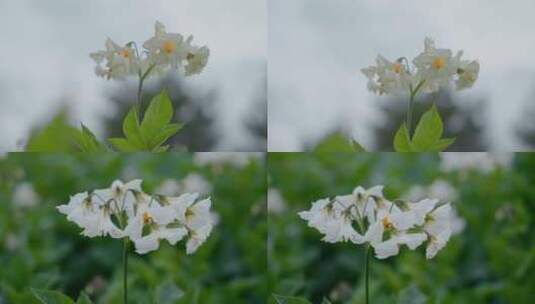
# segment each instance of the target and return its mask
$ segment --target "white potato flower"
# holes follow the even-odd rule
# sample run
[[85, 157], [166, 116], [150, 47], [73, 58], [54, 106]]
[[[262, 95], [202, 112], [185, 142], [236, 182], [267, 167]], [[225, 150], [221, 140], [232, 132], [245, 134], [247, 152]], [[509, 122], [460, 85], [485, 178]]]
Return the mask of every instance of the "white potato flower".
[[444, 87], [448, 85], [452, 77], [456, 74], [458, 67], [457, 63], [463, 52], [459, 51], [454, 59], [451, 49], [437, 49], [433, 40], [429, 38], [425, 38], [424, 46], [424, 51], [413, 60], [414, 65], [417, 67], [417, 74], [420, 79], [425, 79], [423, 90], [427, 92], [436, 92], [440, 87]]
[[192, 44], [193, 38], [191, 35], [186, 39], [179, 33], [168, 33], [163, 23], [156, 21], [154, 35], [142, 44], [143, 49], [138, 49], [137, 45], [132, 41], [124, 46], [119, 45], [109, 38], [105, 42], [105, 50], [98, 51], [90, 54], [90, 56], [96, 63], [95, 73], [99, 76], [108, 79], [123, 79], [132, 75], [137, 75], [142, 79], [155, 75], [159, 75], [163, 74], [171, 68], [183, 71], [185, 76], [189, 76], [201, 73], [207, 64], [210, 52], [207, 46], [197, 46]]
[[190, 229], [188, 232], [188, 239], [186, 245], [186, 252], [189, 256], [189, 254], [193, 254], [199, 247], [201, 245], [204, 243], [210, 234], [212, 230], [213, 226], [212, 224], [207, 224], [197, 229]]
[[424, 51], [416, 56], [412, 61], [413, 66], [409, 66], [409, 62], [404, 56], [395, 61], [389, 61], [379, 54], [376, 60], [376, 65], [360, 70], [368, 79], [367, 87], [370, 91], [379, 95], [386, 94], [396, 95], [403, 94], [414, 94], [419, 91], [427, 93], [433, 93], [444, 87], [448, 87], [451, 83], [455, 83], [455, 89], [460, 90], [472, 87], [478, 77], [480, 65], [477, 61], [462, 60], [463, 51], [458, 51], [454, 56], [452, 51], [449, 49], [435, 47], [435, 43], [432, 39], [427, 37], [424, 42]]
[[321, 240], [329, 243], [346, 242], [351, 242], [355, 244], [367, 244], [373, 248], [377, 258], [384, 259], [398, 254], [402, 245], [413, 250], [427, 242], [426, 257], [430, 258], [434, 257], [438, 251], [444, 247], [451, 235], [451, 226], [455, 218], [450, 215], [451, 207], [449, 203], [438, 206], [440, 200], [427, 198], [416, 202], [407, 202], [399, 200], [389, 201], [383, 195], [383, 186], [378, 186], [367, 189], [358, 186], [351, 194], [338, 196], [333, 199], [327, 198], [315, 201], [309, 210], [298, 212], [299, 216], [307, 222], [309, 227], [314, 228], [324, 235]]
[[105, 50], [95, 52], [90, 54], [90, 56], [97, 64], [94, 72], [99, 76], [108, 79], [122, 79], [130, 75], [138, 74], [140, 66], [140, 60], [134, 48], [130, 46], [120, 46], [108, 37], [105, 44]]
[[480, 67], [479, 63], [476, 61], [462, 61], [459, 65], [457, 71], [458, 78], [455, 82], [457, 90], [460, 90], [472, 87], [478, 78]]
[[368, 78], [368, 89], [371, 91], [380, 95], [385, 94], [389, 94], [398, 95], [407, 92], [415, 80], [405, 66], [401, 59], [393, 62], [388, 60], [381, 55], [378, 55], [376, 62], [376, 66], [371, 66], [360, 71]]
[[335, 213], [334, 203], [329, 200], [331, 199], [322, 199], [312, 203], [312, 206], [310, 210], [304, 211], [299, 212], [298, 215], [303, 219], [307, 221], [309, 227], [315, 228], [323, 234], [327, 230], [327, 226], [329, 222], [337, 220], [337, 215]]
[[213, 216], [210, 212], [211, 204], [210, 198], [196, 202], [199, 195], [195, 193], [185, 193], [177, 197], [169, 197], [161, 195], [150, 196], [142, 190], [141, 185], [142, 181], [138, 179], [125, 183], [119, 180], [113, 182], [111, 187], [77, 194], [72, 196], [68, 204], [57, 206], [59, 212], [67, 215], [67, 219], [74, 222], [83, 229], [82, 234], [87, 237], [108, 236], [115, 238], [127, 238], [132, 241], [138, 254], [144, 254], [158, 249], [161, 241], [166, 240], [172, 245], [187, 237], [186, 250], [188, 254], [195, 252], [199, 246], [203, 244], [211, 233], [213, 226]]
[[121, 238], [124, 234], [111, 220], [112, 209], [109, 204], [101, 201], [97, 198], [87, 192], [83, 192], [72, 196], [68, 204], [58, 206], [57, 208], [59, 212], [67, 215], [67, 219], [77, 224], [81, 228], [83, 228], [82, 234], [89, 237], [104, 236], [108, 235], [114, 238]]
[[187, 54], [186, 45], [183, 36], [177, 33], [167, 33], [164, 25], [157, 21], [155, 25], [155, 35], [152, 37], [143, 44], [143, 47], [148, 50], [149, 58], [152, 62], [163, 65], [170, 64], [173, 68], [177, 68], [186, 58]]
[[210, 52], [206, 46], [201, 47], [197, 47], [193, 46], [188, 51], [186, 58], [187, 63], [184, 68], [185, 68], [185, 75], [188, 76], [201, 73], [207, 64]]
[[34, 188], [32, 183], [28, 182], [23, 182], [17, 185], [16, 185], [13, 191], [12, 198], [14, 204], [18, 207], [24, 208], [25, 207], [32, 207], [36, 205], [39, 199], [39, 197]]
[[429, 259], [433, 258], [437, 253], [437, 252], [445, 246], [451, 235], [451, 218], [450, 214], [451, 208], [450, 204], [446, 204], [437, 208], [433, 211], [427, 215], [426, 221], [424, 225], [424, 230], [427, 234], [430, 241], [426, 249], [426, 257]]

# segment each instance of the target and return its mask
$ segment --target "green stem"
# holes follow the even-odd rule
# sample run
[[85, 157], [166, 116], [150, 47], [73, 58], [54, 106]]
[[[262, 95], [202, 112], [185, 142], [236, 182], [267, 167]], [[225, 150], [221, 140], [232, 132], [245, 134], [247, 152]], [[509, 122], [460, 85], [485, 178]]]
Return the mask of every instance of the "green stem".
[[406, 121], [408, 132], [409, 138], [412, 138], [412, 116], [414, 99], [415, 95], [411, 92], [410, 97], [407, 108]]
[[123, 246], [123, 304], [127, 304], [128, 299], [127, 290], [127, 281], [128, 251], [128, 239], [124, 237]]
[[138, 119], [141, 119], [142, 109], [143, 89], [143, 85], [146, 78], [156, 65], [152, 63], [147, 70], [143, 75], [140, 70], [138, 74], [139, 78], [138, 89], [137, 95], [138, 111], [139, 111], [138, 115]]
[[413, 110], [413, 106], [416, 96], [418, 92], [422, 87], [425, 82], [425, 80], [421, 80], [413, 90], [412, 85], [411, 86], [409, 90], [410, 95], [409, 102], [407, 108], [406, 122], [408, 131], [409, 138], [412, 138], [412, 127], [413, 123], [412, 122]]
[[365, 259], [365, 269], [364, 273], [365, 277], [365, 303], [367, 304], [371, 303], [369, 301], [369, 275], [370, 269], [369, 271], [370, 265], [370, 258], [371, 246], [368, 244], [366, 248]]

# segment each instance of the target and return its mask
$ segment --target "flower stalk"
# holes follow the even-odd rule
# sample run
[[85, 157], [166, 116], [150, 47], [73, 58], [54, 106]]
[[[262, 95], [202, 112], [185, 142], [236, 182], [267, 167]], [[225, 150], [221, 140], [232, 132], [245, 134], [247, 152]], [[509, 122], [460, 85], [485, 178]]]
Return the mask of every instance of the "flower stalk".
[[127, 304], [128, 300], [128, 291], [127, 293], [128, 287], [127, 289], [128, 273], [127, 269], [128, 267], [128, 238], [124, 238], [123, 243], [123, 304]]
[[371, 250], [370, 245], [367, 245], [366, 248], [365, 257], [365, 261], [364, 265], [365, 269], [364, 268], [365, 284], [365, 303], [368, 304], [369, 304], [369, 283], [370, 263], [370, 254]]
[[413, 107], [416, 96], [419, 90], [421, 89], [425, 82], [425, 80], [421, 80], [414, 89], [410, 85], [409, 92], [409, 100], [407, 108], [406, 121], [408, 132], [409, 137], [412, 138], [412, 129], [413, 122], [412, 124], [413, 111]]
[[141, 119], [142, 113], [143, 92], [143, 87], [145, 79], [149, 76], [150, 73], [156, 65], [152, 63], [149, 67], [145, 73], [143, 73], [140, 69], [138, 74], [139, 78], [137, 95], [138, 111], [138, 119], [142, 120]]

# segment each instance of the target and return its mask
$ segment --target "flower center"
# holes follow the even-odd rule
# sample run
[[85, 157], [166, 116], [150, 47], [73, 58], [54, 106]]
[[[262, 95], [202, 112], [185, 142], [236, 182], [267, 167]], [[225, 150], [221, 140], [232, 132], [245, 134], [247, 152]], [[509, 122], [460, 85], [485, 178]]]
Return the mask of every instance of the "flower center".
[[173, 41], [169, 40], [167, 40], [163, 42], [161, 49], [164, 52], [169, 55], [169, 54], [173, 53], [176, 49], [176, 45]]
[[143, 224], [146, 225], [151, 224], [153, 221], [152, 217], [146, 212], [144, 212], [143, 215]]
[[438, 57], [434, 59], [431, 64], [434, 69], [438, 70], [442, 69], [445, 65], [445, 60], [443, 58], [439, 57]]
[[187, 221], [188, 221], [195, 215], [193, 211], [192, 210], [188, 208], [185, 213], [186, 222]]
[[382, 219], [382, 223], [384, 228], [388, 230], [388, 229], [392, 229], [393, 227], [393, 225], [388, 218], [389, 217], [386, 217]]
[[193, 60], [195, 57], [196, 56], [192, 53], [188, 53], [186, 59], [189, 61]]
[[400, 63], [396, 62], [397, 63], [393, 63], [392, 68], [392, 69], [395, 73], [400, 74], [402, 70], [402, 65]]
[[131, 55], [130, 56], [130, 51], [126, 49], [124, 49], [120, 51], [119, 54], [122, 57], [126, 59], [129, 59]]

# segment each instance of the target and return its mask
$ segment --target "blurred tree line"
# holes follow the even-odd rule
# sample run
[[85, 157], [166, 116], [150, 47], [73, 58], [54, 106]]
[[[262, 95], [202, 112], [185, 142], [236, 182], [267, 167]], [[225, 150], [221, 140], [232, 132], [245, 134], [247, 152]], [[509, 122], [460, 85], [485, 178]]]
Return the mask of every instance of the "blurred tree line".
[[[218, 123], [221, 118], [221, 114], [214, 110], [218, 101], [218, 93], [216, 89], [206, 92], [198, 92], [186, 87], [181, 77], [168, 75], [145, 87], [144, 91], [142, 107], [146, 108], [154, 95], [165, 89], [173, 103], [176, 119], [185, 126], [167, 142], [176, 150], [201, 151], [216, 151], [219, 145], [224, 143], [226, 139]], [[246, 135], [241, 144], [229, 149], [233, 151], [267, 151], [267, 94], [265, 76], [259, 84], [245, 114], [239, 124]], [[65, 151], [66, 152], [75, 150], [75, 146], [70, 137], [70, 129], [79, 127], [79, 122], [72, 124], [69, 117], [69, 109], [64, 107], [60, 109], [54, 117], [44, 125], [34, 127], [25, 146], [27, 150]], [[124, 82], [124, 84], [108, 94], [112, 110], [102, 118], [106, 137], [122, 137], [122, 122], [128, 111], [137, 99], [137, 82]]]
[[[456, 137], [456, 141], [446, 151], [487, 151], [489, 147], [488, 134], [485, 133], [485, 111], [486, 101], [482, 99], [470, 100], [463, 100], [462, 103], [455, 99], [452, 93], [445, 89], [435, 94], [420, 96], [414, 104], [414, 126], [425, 111], [435, 104], [443, 120], [445, 137]], [[381, 119], [371, 125], [374, 147], [365, 147], [369, 151], [393, 151], [393, 141], [394, 135], [406, 118], [407, 100], [403, 97], [385, 99], [381, 98], [378, 102]], [[340, 141], [341, 135], [349, 140], [350, 136], [346, 126], [339, 125], [316, 143], [307, 143], [308, 151], [317, 146], [321, 146], [328, 142], [336, 142], [340, 148], [348, 146]]]

